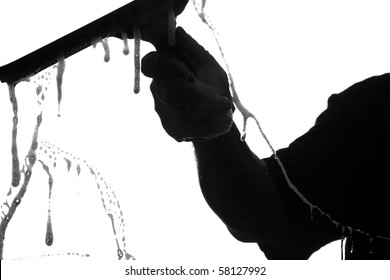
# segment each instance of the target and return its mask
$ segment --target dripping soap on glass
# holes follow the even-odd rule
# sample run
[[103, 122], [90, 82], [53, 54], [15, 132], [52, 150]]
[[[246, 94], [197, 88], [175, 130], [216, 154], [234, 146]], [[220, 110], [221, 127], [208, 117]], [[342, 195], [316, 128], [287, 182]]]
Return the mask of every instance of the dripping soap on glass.
[[141, 32], [139, 28], [140, 27], [135, 26], [133, 29], [134, 35], [134, 93], [138, 94], [140, 91], [140, 73], [141, 69], [140, 62], [140, 58], [141, 36]]

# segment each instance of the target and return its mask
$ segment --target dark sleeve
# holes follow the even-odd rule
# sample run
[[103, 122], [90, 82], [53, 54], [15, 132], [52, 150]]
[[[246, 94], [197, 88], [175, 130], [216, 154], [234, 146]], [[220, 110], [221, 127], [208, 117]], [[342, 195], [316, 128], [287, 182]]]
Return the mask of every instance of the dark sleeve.
[[390, 74], [374, 77], [356, 84], [339, 94], [334, 94], [329, 98], [327, 109], [318, 117], [314, 126], [305, 134], [296, 140], [288, 148], [277, 151], [291, 181], [307, 199], [333, 218], [329, 219], [315, 210], [312, 217], [309, 207], [289, 188], [279, 166], [273, 157], [265, 160], [279, 192], [293, 232], [292, 242], [299, 243], [301, 247], [307, 246], [315, 250], [336, 238], [341, 236], [341, 226], [338, 230], [336, 226], [339, 222], [344, 226], [364, 231], [374, 235], [390, 236], [389, 225], [385, 220], [389, 220], [390, 210], [387, 193], [389, 163], [385, 160], [389, 159], [389, 150]]

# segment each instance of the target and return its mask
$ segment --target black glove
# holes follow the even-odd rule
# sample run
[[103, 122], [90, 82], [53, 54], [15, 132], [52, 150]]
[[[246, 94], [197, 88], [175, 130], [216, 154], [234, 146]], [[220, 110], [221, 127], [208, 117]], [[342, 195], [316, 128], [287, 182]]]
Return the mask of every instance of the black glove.
[[225, 72], [211, 55], [180, 27], [176, 31], [176, 45], [163, 51], [151, 52], [142, 59], [142, 71], [144, 75], [153, 78], [151, 89], [155, 102], [155, 109], [160, 117], [163, 127], [169, 135], [178, 141], [208, 140], [223, 135], [229, 131], [233, 122], [232, 118], [234, 109], [229, 89], [228, 79]]

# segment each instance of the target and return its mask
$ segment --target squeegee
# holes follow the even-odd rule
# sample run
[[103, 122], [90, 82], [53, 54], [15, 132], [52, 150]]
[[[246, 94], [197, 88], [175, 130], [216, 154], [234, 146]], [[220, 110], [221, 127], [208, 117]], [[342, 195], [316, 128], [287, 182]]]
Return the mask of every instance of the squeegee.
[[136, 0], [100, 18], [35, 51], [4, 66], [0, 67], [0, 81], [4, 83], [15, 84], [57, 63], [61, 59], [66, 58], [92, 45], [100, 38], [114, 37], [122, 39], [124, 34], [130, 39], [134, 39], [134, 30], [139, 30], [141, 35], [141, 39], [149, 42], [154, 45], [157, 49], [167, 44], [168, 40], [171, 40], [169, 33], [172, 28], [172, 20], [175, 25], [175, 19], [184, 9], [189, 0]]

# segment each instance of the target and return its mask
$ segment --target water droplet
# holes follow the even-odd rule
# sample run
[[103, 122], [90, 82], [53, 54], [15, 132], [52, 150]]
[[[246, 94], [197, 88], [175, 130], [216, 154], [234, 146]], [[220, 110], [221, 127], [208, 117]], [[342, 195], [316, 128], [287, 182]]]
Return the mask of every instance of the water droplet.
[[133, 256], [126, 252], [125, 258], [127, 259], [125, 260], [132, 260], [130, 259], [135, 260], [136, 260]]
[[63, 159], [66, 161], [67, 165], [68, 172], [69, 172], [71, 167], [72, 163], [69, 159], [65, 158]]
[[77, 164], [77, 173], [79, 177], [81, 171], [80, 164]]
[[52, 246], [54, 239], [53, 231], [52, 228], [52, 224], [50, 219], [49, 218], [47, 222], [47, 226], [46, 233], [45, 242], [47, 246]]
[[122, 250], [118, 250], [117, 253], [119, 259], [120, 261], [123, 257], [123, 251]]
[[36, 89], [36, 94], [39, 95], [42, 91], [42, 85], [38, 85]]

